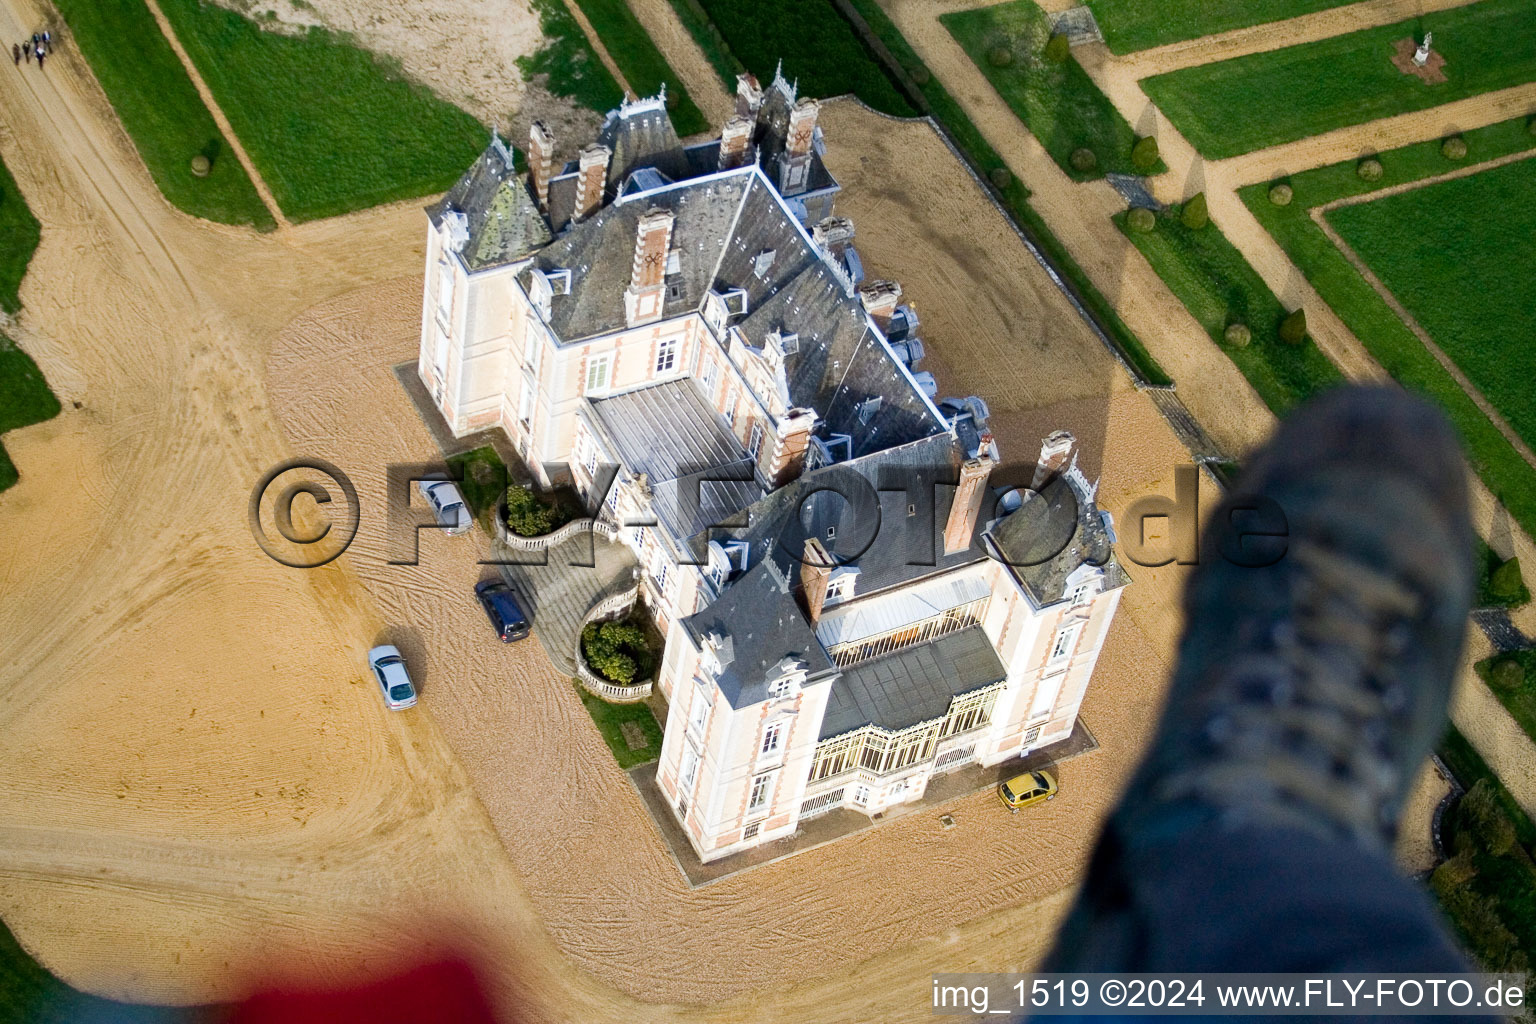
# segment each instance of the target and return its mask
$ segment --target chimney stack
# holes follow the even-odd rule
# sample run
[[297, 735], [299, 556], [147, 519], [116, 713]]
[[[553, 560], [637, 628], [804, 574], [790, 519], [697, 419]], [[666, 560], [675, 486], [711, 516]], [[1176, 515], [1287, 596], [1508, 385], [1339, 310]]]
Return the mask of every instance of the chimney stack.
[[579, 156], [579, 172], [573, 219], [579, 221], [585, 219], [601, 207], [605, 188], [608, 164], [612, 154], [610, 149], [600, 144], [591, 144], [582, 149]]
[[882, 331], [887, 331], [902, 294], [900, 284], [885, 280], [876, 280], [861, 286], [859, 290], [859, 296], [864, 308]]
[[948, 556], [966, 550], [969, 546], [985, 494], [986, 483], [994, 463], [989, 454], [983, 453], [977, 457], [966, 460], [961, 466], [959, 482], [953, 497], [944, 534], [944, 554]]
[[820, 221], [813, 227], [812, 234], [813, 240], [821, 247], [835, 256], [840, 256], [851, 242], [855, 233], [852, 221], [844, 217], [831, 216]]
[[652, 208], [641, 215], [638, 222], [631, 282], [625, 293], [626, 317], [628, 326], [633, 327], [660, 319], [662, 314], [665, 271], [674, 220], [673, 211], [663, 208]]
[[813, 409], [796, 408], [789, 410], [779, 422], [771, 461], [766, 474], [775, 490], [801, 475], [811, 434], [819, 418]]
[[547, 210], [549, 182], [552, 176], [555, 141], [553, 135], [541, 121], [534, 121], [530, 128], [528, 158], [530, 182], [535, 192], [540, 210]]
[[1068, 468], [1075, 457], [1076, 442], [1074, 436], [1066, 430], [1057, 430], [1043, 439], [1040, 457], [1030, 486], [1032, 490], [1039, 491], [1048, 480], [1064, 471]]
[[796, 103], [790, 114], [785, 144], [786, 152], [792, 156], [805, 157], [810, 156], [819, 110], [819, 103], [815, 99], [803, 98]]
[[729, 119], [724, 126], [720, 143], [718, 169], [723, 170], [739, 167], [745, 163], [755, 129], [755, 122], [748, 117], [737, 115]]
[[807, 615], [813, 628], [819, 621], [826, 597], [830, 575], [836, 563], [818, 539], [813, 537], [805, 540], [800, 577], [801, 587]]
[[749, 73], [742, 73], [737, 76], [736, 107], [736, 115], [755, 120], [762, 102], [763, 91], [757, 79]]

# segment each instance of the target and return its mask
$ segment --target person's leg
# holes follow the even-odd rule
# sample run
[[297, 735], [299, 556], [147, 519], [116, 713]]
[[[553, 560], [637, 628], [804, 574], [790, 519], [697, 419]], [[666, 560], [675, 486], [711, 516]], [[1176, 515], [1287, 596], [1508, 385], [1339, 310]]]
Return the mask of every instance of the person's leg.
[[[1464, 467], [1454, 435], [1439, 413], [1397, 389], [1355, 389], [1334, 391], [1296, 412], [1246, 470], [1209, 525], [1185, 597], [1186, 627], [1164, 716], [1143, 762], [1106, 826], [1083, 889], [1045, 969], [1064, 971], [1466, 970], [1427, 899], [1393, 869], [1390, 852], [1399, 812], [1418, 768], [1445, 727], [1447, 701], [1464, 634], [1474, 580]], [[1263, 505], [1274, 501], [1287, 526], [1283, 554], [1265, 567], [1248, 567], [1278, 554]]]

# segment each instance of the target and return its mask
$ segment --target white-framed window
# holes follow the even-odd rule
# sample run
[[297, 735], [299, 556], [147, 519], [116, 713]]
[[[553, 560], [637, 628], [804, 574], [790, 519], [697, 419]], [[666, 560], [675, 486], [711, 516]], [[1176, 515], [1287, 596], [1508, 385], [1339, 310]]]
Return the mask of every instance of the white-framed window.
[[700, 377], [701, 388], [707, 397], [712, 392], [715, 381], [716, 365], [712, 357], [706, 355], [703, 360]]
[[707, 720], [709, 709], [709, 701], [702, 691], [696, 689], [690, 708], [690, 729], [702, 733]]
[[665, 557], [659, 551], [653, 563], [653, 575], [658, 592], [664, 592], [668, 578], [669, 566]]
[[1074, 607], [1085, 603], [1088, 601], [1095, 589], [1093, 583], [1089, 582], [1085, 582], [1078, 585], [1071, 594], [1071, 603]]
[[852, 576], [841, 576], [830, 581], [827, 588], [826, 595], [827, 600], [841, 600], [849, 596], [851, 590]]
[[439, 263], [438, 296], [438, 312], [441, 322], [447, 323], [451, 316], [454, 287], [454, 276], [452, 268], [447, 259]]
[[589, 451], [586, 463], [586, 468], [589, 478], [595, 478], [598, 461], [598, 452], [595, 443], [589, 443]]
[[754, 423], [751, 430], [749, 438], [748, 449], [749, 453], [755, 461], [758, 457], [763, 443], [764, 435], [764, 431], [761, 423]]
[[733, 387], [728, 393], [723, 414], [728, 425], [734, 427], [736, 415], [736, 408], [739, 396]]
[[773, 777], [772, 773], [765, 773], [754, 778], [749, 796], [748, 811], [753, 812], [764, 809], [768, 806], [772, 791]]
[[1057, 634], [1050, 653], [1049, 662], [1056, 663], [1070, 656], [1075, 646], [1078, 635], [1081, 629], [1081, 623], [1073, 623], [1061, 629]]
[[700, 760], [699, 756], [690, 745], [685, 745], [679, 775], [679, 784], [684, 793], [691, 789], [695, 781]]
[[675, 338], [661, 340], [658, 348], [655, 369], [657, 374], [669, 373], [676, 367], [677, 342]]
[[784, 676], [770, 684], [769, 691], [770, 698], [775, 699], [781, 699], [787, 697], [790, 692], [792, 684], [790, 678]]
[[518, 417], [520, 422], [526, 426], [531, 425], [535, 399], [535, 393], [533, 383], [524, 378], [522, 384], [519, 401], [519, 410]]
[[765, 755], [777, 752], [780, 748], [783, 731], [783, 724], [776, 722], [769, 725], [764, 731], [760, 752]]
[[856, 787], [853, 796], [853, 803], [860, 805], [867, 805], [870, 795], [870, 789], [866, 786], [861, 784]]
[[588, 357], [586, 381], [586, 392], [602, 391], [608, 387], [611, 362], [611, 354]]

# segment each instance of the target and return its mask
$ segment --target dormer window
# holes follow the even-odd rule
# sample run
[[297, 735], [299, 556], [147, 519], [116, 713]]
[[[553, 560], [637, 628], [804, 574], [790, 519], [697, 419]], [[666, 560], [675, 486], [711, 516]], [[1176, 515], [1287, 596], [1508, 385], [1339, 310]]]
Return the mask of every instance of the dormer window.
[[782, 699], [788, 697], [792, 689], [792, 680], [788, 676], [774, 681], [770, 684], [769, 691], [770, 698], [775, 699]]
[[682, 250], [674, 248], [669, 251], [666, 262], [665, 269], [665, 275], [675, 275], [681, 273], [681, 262]]
[[570, 294], [571, 290], [572, 272], [568, 269], [560, 269], [546, 272], [546, 276], [549, 283], [552, 295], [562, 296]]
[[756, 276], [763, 279], [770, 271], [775, 259], [775, 251], [770, 248], [759, 253], [753, 260], [753, 269]]
[[735, 287], [724, 292], [711, 290], [706, 297], [704, 308], [705, 319], [717, 333], [723, 331], [728, 320], [733, 317], [745, 315], [748, 310], [748, 299], [745, 291]]

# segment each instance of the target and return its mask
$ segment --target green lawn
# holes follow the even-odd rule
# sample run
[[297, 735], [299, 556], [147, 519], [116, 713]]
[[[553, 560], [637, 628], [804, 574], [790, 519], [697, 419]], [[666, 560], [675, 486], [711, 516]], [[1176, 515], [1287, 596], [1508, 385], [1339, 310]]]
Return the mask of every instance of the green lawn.
[[[594, 695], [573, 681], [577, 694], [621, 768], [626, 770], [659, 758], [663, 733], [647, 703], [612, 704]], [[637, 722], [649, 740], [647, 746], [639, 750], [631, 750], [622, 733], [622, 725], [626, 722]]]
[[1327, 214], [1330, 224], [1529, 445], [1536, 445], [1536, 292], [1536, 202], [1536, 157], [1465, 177], [1433, 184], [1374, 201], [1338, 208]]
[[1112, 53], [1121, 54], [1258, 24], [1290, 18], [1350, 3], [1356, 0], [1195, 0], [1086, 0]]
[[544, 76], [549, 90], [555, 94], [572, 99], [581, 105], [600, 113], [618, 108], [623, 97], [623, 92], [596, 54], [577, 21], [561, 0], [530, 0], [532, 7], [539, 15], [541, 29], [546, 39], [545, 45], [534, 54], [518, 57], [516, 63], [526, 77]]
[[462, 470], [463, 482], [459, 485], [466, 501], [478, 520], [489, 530], [490, 526], [486, 514], [492, 512], [508, 486], [509, 479], [507, 468], [491, 446], [487, 445], [458, 455], [451, 456], [446, 460], [451, 469]]
[[298, 37], [265, 31], [239, 13], [199, 0], [162, 0], [161, 6], [256, 167], [287, 216], [296, 221], [309, 220], [441, 191], [453, 182], [483, 149], [489, 134], [473, 117], [408, 80], [374, 56], [317, 27]]
[[[1295, 198], [1289, 206], [1278, 207], [1269, 202], [1267, 182], [1245, 187], [1239, 194], [1252, 213], [1279, 243], [1325, 301], [1397, 381], [1437, 402], [1460, 431], [1473, 468], [1526, 532], [1536, 537], [1536, 474], [1437, 361], [1308, 216], [1309, 208], [1340, 198], [1443, 172], [1457, 166], [1440, 155], [1438, 141], [1429, 141], [1380, 154], [1386, 172], [1380, 182], [1366, 183], [1357, 178], [1354, 160], [1290, 176]], [[1535, 147], [1523, 117], [1465, 133], [1471, 160], [1482, 160]]]
[[29, 209], [15, 181], [4, 164], [0, 161], [0, 311], [14, 315], [21, 308], [19, 288], [29, 262], [39, 243], [41, 235], [40, 225]]
[[[1536, 18], [1529, 0], [1484, 0], [1467, 6], [1429, 13], [1420, 18], [1304, 44], [1187, 68], [1142, 80], [1142, 88], [1183, 135], [1207, 158], [1227, 157], [1404, 112], [1425, 109], [1454, 100], [1536, 80]], [[1390, 62], [1395, 40], [1421, 35], [1433, 30], [1435, 49], [1445, 55], [1448, 81], [1434, 86], [1398, 71]]]
[[736, 89], [736, 76], [743, 70], [741, 64], [734, 56], [719, 29], [715, 26], [698, 0], [669, 0], [679, 19], [701, 50], [727, 91], [734, 94]]
[[[1124, 213], [1116, 218], [1116, 223], [1220, 348], [1227, 354], [1274, 413], [1281, 416], [1315, 392], [1345, 381], [1342, 372], [1309, 340], [1300, 346], [1287, 344], [1277, 337], [1278, 326], [1288, 312], [1214, 222], [1196, 231], [1185, 226], [1175, 212], [1159, 215], [1155, 231], [1144, 233], [1127, 229]], [[1252, 331], [1251, 343], [1242, 349], [1224, 343], [1224, 332], [1230, 323], [1245, 323]]]
[[[157, 186], [172, 204], [190, 214], [223, 223], [250, 224], [262, 230], [273, 229], [275, 222], [196, 91], [193, 83], [142, 0], [56, 0], [74, 41], [88, 62]], [[192, 174], [189, 161], [200, 153], [212, 160], [212, 172], [202, 180]]]
[[1003, 186], [991, 181], [999, 202], [1013, 219], [1025, 229], [1069, 283], [1077, 297], [1102, 326], [1115, 348], [1145, 382], [1166, 387], [1171, 380], [1028, 202], [1029, 193], [938, 78], [932, 74], [876, 0], [850, 0], [876, 36], [918, 86], [929, 113], [943, 127], [963, 157], [979, 175], [990, 178], [999, 169], [1007, 174]]
[[631, 87], [642, 96], [654, 96], [665, 83], [670, 118], [680, 135], [689, 136], [708, 131], [711, 127], [650, 37], [624, 0], [575, 0], [591, 23], [603, 45]]
[[[1474, 666], [1476, 672], [1529, 736], [1536, 738], [1536, 650], [1522, 650], [1494, 655], [1480, 661]], [[1493, 666], [1504, 661], [1513, 661], [1522, 667], [1524, 676], [1521, 681], [1512, 684], [1499, 680], [1492, 671]]]
[[781, 59], [785, 78], [797, 82], [800, 95], [823, 99], [851, 92], [877, 110], [899, 116], [910, 116], [917, 113], [829, 0], [699, 0], [735, 55], [766, 87]]
[[[943, 15], [939, 19], [964, 49], [1002, 97], [1065, 172], [1079, 181], [1097, 178], [1108, 172], [1140, 174], [1131, 164], [1130, 153], [1136, 139], [1133, 130], [1072, 56], [1061, 63], [1053, 63], [1041, 53], [1050, 35], [1049, 21], [1033, 0], [1013, 0], [1007, 3]], [[1080, 147], [1093, 151], [1098, 166], [1085, 172], [1072, 167], [1069, 156]], [[1011, 63], [1000, 68], [994, 60], [1005, 50]], [[1151, 172], [1167, 169], [1160, 161]]]

